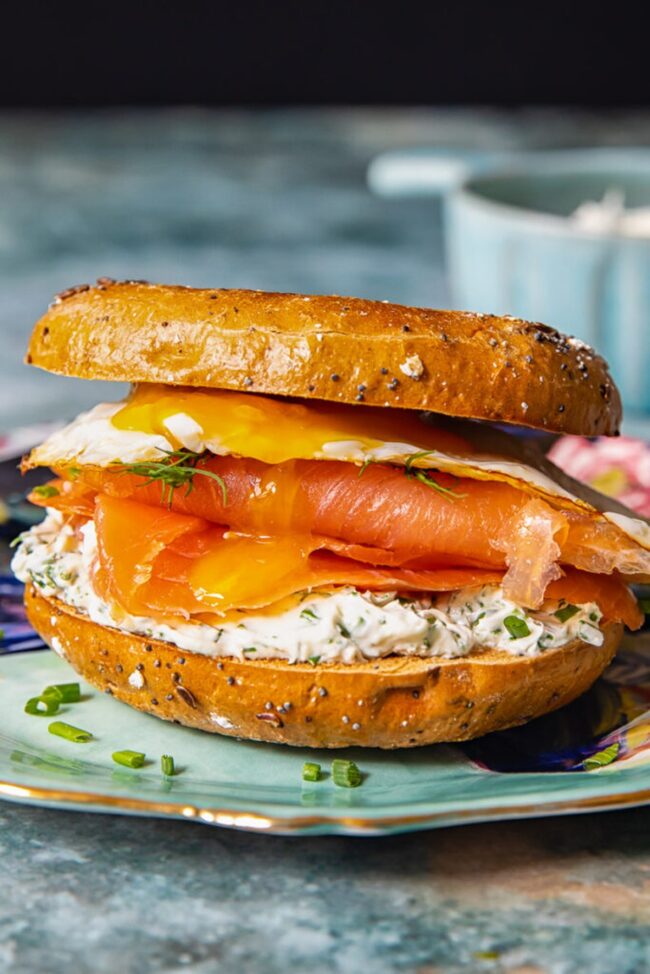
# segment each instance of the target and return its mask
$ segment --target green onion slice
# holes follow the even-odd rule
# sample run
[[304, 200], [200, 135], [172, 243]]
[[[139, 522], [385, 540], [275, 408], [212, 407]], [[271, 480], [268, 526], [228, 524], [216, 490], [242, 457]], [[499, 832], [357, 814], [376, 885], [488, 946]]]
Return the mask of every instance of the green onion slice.
[[59, 684], [47, 686], [42, 692], [41, 697], [51, 697], [57, 699], [62, 703], [70, 703], [79, 702], [81, 698], [80, 687], [80, 683], [71, 683]]
[[144, 753], [126, 749], [114, 752], [111, 757], [115, 763], [132, 768], [139, 768], [144, 765], [145, 757]]
[[555, 611], [554, 616], [562, 623], [567, 621], [577, 614], [580, 610], [578, 606], [572, 604], [568, 604]]
[[313, 609], [307, 607], [301, 611], [300, 616], [301, 618], [310, 620], [311, 621], [320, 621], [319, 617]]
[[60, 491], [54, 486], [50, 484], [46, 484], [42, 485], [39, 485], [33, 488], [32, 492], [36, 495], [45, 499], [60, 495]]
[[306, 762], [303, 764], [302, 775], [302, 779], [305, 781], [315, 782], [320, 780], [321, 774], [321, 768], [320, 764], [313, 762]]
[[58, 736], [75, 743], [85, 743], [93, 739], [93, 734], [87, 731], [61, 721], [51, 722], [48, 728], [49, 733]]
[[620, 744], [615, 742], [602, 750], [591, 755], [584, 760], [582, 766], [585, 771], [591, 771], [608, 765], [614, 762], [618, 756], [620, 749]]
[[27, 701], [24, 707], [24, 712], [30, 715], [45, 716], [52, 716], [58, 712], [60, 704], [60, 700], [53, 697], [40, 696], [31, 698]]
[[172, 776], [176, 774], [175, 768], [175, 764], [173, 756], [169, 755], [161, 755], [161, 770], [163, 775], [168, 776]]
[[504, 619], [504, 626], [510, 635], [512, 639], [522, 638], [530, 635], [530, 630], [525, 620], [524, 620], [517, 616], [511, 615]]
[[352, 788], [359, 786], [362, 782], [362, 776], [358, 766], [354, 762], [342, 759], [335, 759], [332, 763], [332, 777], [334, 784], [340, 787]]

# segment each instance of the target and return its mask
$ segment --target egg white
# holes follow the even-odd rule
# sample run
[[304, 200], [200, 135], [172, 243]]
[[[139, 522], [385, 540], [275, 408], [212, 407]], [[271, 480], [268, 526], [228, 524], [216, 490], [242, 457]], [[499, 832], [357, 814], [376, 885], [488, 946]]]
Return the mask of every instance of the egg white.
[[[645, 549], [650, 550], [650, 525], [645, 520], [638, 518], [617, 502], [568, 477], [545, 458], [541, 451], [515, 437], [475, 424], [465, 424], [462, 435], [474, 437], [480, 452], [469, 457], [433, 450], [413, 461], [415, 466], [425, 469], [435, 469], [462, 477], [473, 479], [505, 482], [552, 502], [557, 506], [603, 516]], [[209, 451], [215, 455], [224, 456], [230, 453], [218, 440], [207, 438], [198, 423], [186, 413], [178, 413], [167, 418], [164, 424], [170, 436], [120, 429], [110, 421], [124, 403], [99, 404], [47, 438], [43, 444], [33, 450], [25, 462], [25, 467], [44, 466], [58, 467], [91, 465], [100, 467], [158, 459], [180, 447], [197, 452]], [[385, 442], [371, 448], [354, 438], [323, 443], [321, 449], [299, 459], [335, 460], [356, 463], [377, 462], [403, 464], [425, 448], [419, 443]], [[480, 450], [482, 436], [490, 447], [490, 453]], [[496, 441], [499, 449], [492, 449]]]

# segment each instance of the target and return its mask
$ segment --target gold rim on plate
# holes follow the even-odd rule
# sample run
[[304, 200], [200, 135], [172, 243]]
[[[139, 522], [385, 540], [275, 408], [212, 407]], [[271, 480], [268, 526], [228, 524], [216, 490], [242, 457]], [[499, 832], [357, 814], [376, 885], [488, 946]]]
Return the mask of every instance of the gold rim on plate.
[[299, 816], [279, 817], [238, 810], [208, 808], [165, 802], [21, 785], [0, 780], [0, 797], [19, 802], [24, 801], [50, 802], [94, 807], [107, 812], [115, 811], [136, 814], [150, 813], [158, 817], [182, 819], [241, 830], [282, 834], [293, 834], [321, 827], [328, 827], [341, 833], [376, 835], [396, 829], [414, 829], [510, 818], [558, 815], [564, 813], [598, 811], [650, 804], [650, 789], [643, 789], [627, 794], [596, 796], [552, 802], [547, 805], [523, 804], [453, 812], [426, 813], [421, 815], [393, 816], [373, 818], [314, 816]]

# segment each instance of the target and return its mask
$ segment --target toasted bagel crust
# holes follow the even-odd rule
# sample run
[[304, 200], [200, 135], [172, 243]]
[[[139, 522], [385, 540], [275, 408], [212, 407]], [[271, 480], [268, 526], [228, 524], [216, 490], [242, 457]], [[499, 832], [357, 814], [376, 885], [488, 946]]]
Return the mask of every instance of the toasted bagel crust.
[[98, 625], [57, 600], [44, 598], [28, 585], [25, 596], [28, 615], [33, 626], [89, 683], [138, 709], [187, 726], [240, 738], [309, 747], [336, 748], [351, 746], [394, 748], [466, 740], [519, 724], [565, 705], [587, 690], [609, 663], [620, 641], [622, 625], [606, 624], [604, 645], [595, 648], [579, 641], [532, 658], [515, 657], [503, 652], [488, 651], [457, 659], [391, 658], [358, 664], [290, 664], [277, 660], [242, 661], [232, 658], [219, 659], [181, 650], [169, 644]]
[[58, 296], [35, 327], [26, 361], [49, 371], [83, 378], [220, 388], [334, 401], [435, 411], [447, 415], [518, 424], [556, 432], [587, 435], [616, 434], [621, 420], [621, 400], [604, 360], [586, 346], [547, 327], [509, 317], [423, 309], [353, 298], [190, 288], [101, 279], [96, 286], [72, 288]]

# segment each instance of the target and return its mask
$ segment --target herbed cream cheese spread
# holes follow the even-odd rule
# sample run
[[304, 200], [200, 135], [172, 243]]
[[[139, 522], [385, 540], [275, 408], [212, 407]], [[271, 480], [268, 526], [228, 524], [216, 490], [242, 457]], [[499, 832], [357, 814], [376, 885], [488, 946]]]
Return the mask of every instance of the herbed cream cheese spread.
[[473, 587], [435, 598], [404, 598], [395, 593], [375, 593], [346, 587], [332, 593], [309, 592], [294, 607], [279, 613], [252, 612], [242, 616], [241, 622], [225, 621], [220, 627], [199, 623], [164, 622], [132, 616], [98, 598], [91, 585], [91, 571], [97, 555], [95, 525], [89, 521], [81, 530], [82, 542], [60, 514], [51, 510], [43, 522], [22, 535], [11, 567], [22, 582], [32, 582], [45, 597], [56, 598], [101, 625], [171, 643], [181, 649], [214, 657], [235, 657], [241, 659], [280, 659], [292, 663], [360, 662], [392, 655], [451, 658], [464, 656], [475, 650], [493, 648], [518, 656], [534, 656], [578, 639], [599, 647], [604, 639], [600, 626], [601, 612], [595, 603], [577, 606], [548, 601], [540, 611], [529, 612], [509, 601], [498, 586]]

